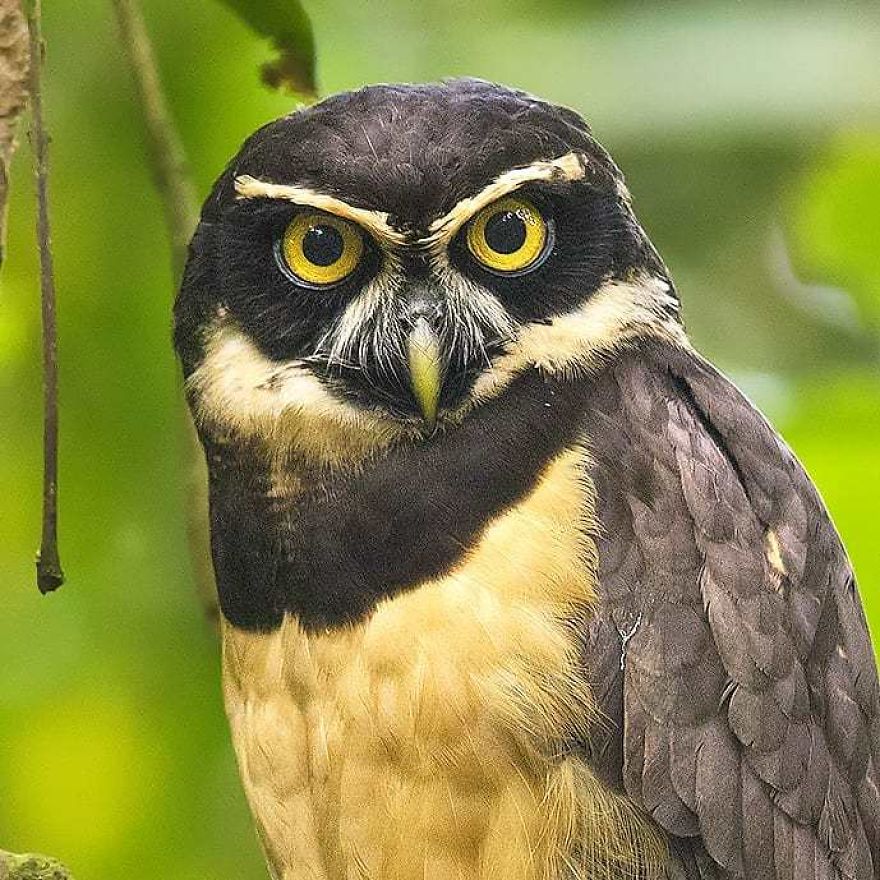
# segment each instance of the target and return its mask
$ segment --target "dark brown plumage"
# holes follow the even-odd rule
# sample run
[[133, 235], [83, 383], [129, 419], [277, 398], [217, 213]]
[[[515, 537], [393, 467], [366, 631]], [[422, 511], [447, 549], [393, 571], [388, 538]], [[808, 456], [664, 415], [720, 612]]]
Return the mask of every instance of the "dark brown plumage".
[[[804, 878], [870, 878], [880, 864], [880, 710], [875, 662], [851, 567], [816, 490], [782, 440], [725, 378], [696, 356], [654, 342], [620, 358], [598, 380], [587, 418], [604, 536], [600, 541], [601, 611], [593, 621], [585, 645], [586, 663], [603, 696], [601, 705], [613, 724], [604, 740], [590, 744], [589, 757], [675, 837], [683, 877]], [[765, 551], [768, 529], [775, 533], [786, 574], [774, 571]], [[613, 650], [631, 628], [622, 669]], [[702, 847], [724, 871], [707, 866]]]

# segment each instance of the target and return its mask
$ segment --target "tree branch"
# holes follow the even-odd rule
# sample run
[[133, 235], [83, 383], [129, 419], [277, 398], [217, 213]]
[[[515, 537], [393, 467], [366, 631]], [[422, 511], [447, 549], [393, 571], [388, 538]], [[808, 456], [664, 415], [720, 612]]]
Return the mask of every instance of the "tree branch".
[[[175, 283], [179, 283], [185, 266], [188, 244], [198, 220], [198, 205], [195, 190], [188, 173], [184, 149], [165, 99], [153, 50], [137, 0], [113, 0], [121, 37], [135, 81], [143, 116], [153, 177], [162, 203], [171, 249]], [[198, 595], [209, 620], [217, 621], [218, 608], [209, 548], [207, 500], [207, 473], [203, 455], [189, 414], [182, 409], [181, 418], [185, 457], [188, 472], [187, 525], [191, 567]]]
[[37, 200], [37, 236], [39, 249], [43, 339], [44, 434], [43, 439], [44, 463], [42, 531], [41, 543], [36, 562], [38, 589], [44, 594], [60, 587], [64, 581], [57, 545], [58, 386], [56, 300], [48, 200], [48, 137], [44, 126], [41, 77], [43, 50], [41, 27], [41, 0], [35, 0], [28, 19], [30, 58], [29, 86], [32, 110], [30, 135], [34, 157]]
[[55, 860], [39, 855], [31, 854], [17, 855], [0, 850], [0, 880], [74, 880], [64, 866]]
[[162, 202], [172, 250], [176, 281], [180, 279], [185, 264], [188, 244], [198, 220], [198, 202], [195, 189], [189, 176], [183, 146], [165, 100], [152, 47], [137, 0], [113, 0], [123, 44], [134, 76], [144, 120], [153, 175]]
[[[46, 183], [46, 135], [43, 128], [40, 80], [41, 45], [39, 3], [35, 4], [32, 13], [35, 22], [26, 21], [18, 0], [0, 0], [0, 266], [3, 259], [6, 205], [8, 189], [8, 166], [16, 146], [15, 135], [18, 118], [26, 106], [29, 88], [35, 96], [33, 114], [35, 165], [38, 177], [38, 233], [41, 255], [41, 287], [45, 285], [46, 265], [42, 258], [49, 249], [49, 237]], [[54, 860], [33, 854], [19, 855], [0, 850], [0, 880], [72, 880], [66, 869]], [[44, 512], [42, 558], [47, 564], [51, 561], [55, 530], [54, 513], [56, 486], [53, 477], [51, 497], [52, 514], [49, 524], [50, 545], [46, 544], [47, 526], [44, 485]], [[49, 302], [52, 311], [50, 324], [53, 328], [53, 338], [50, 348], [51, 360], [54, 365], [54, 288], [51, 282], [51, 254], [49, 254], [48, 274], [51, 291]], [[44, 328], [47, 302], [44, 288], [43, 294]], [[54, 552], [57, 575], [61, 576], [55, 548]], [[38, 583], [43, 587], [38, 560]], [[47, 334], [44, 333], [44, 358], [46, 354]], [[35, 157], [38, 143], [41, 151], [39, 160]], [[54, 473], [54, 442], [53, 438], [52, 469]], [[44, 382], [48, 388], [48, 376], [44, 372]], [[54, 377], [51, 386], [54, 400]], [[51, 583], [57, 586], [53, 577]]]

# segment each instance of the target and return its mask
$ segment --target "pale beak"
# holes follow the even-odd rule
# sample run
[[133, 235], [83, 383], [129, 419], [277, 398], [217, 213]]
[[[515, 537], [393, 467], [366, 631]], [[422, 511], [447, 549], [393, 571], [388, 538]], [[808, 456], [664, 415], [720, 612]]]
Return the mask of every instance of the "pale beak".
[[425, 420], [432, 427], [436, 420], [442, 381], [443, 362], [440, 350], [440, 340], [427, 319], [421, 316], [416, 322], [407, 339], [407, 351], [411, 388]]

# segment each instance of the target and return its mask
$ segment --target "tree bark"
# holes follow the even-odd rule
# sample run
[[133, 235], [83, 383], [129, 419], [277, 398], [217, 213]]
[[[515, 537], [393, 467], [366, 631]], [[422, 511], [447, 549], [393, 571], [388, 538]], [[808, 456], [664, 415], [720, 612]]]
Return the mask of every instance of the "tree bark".
[[25, 17], [21, 10], [19, 0], [0, 0], [0, 268], [4, 261], [6, 218], [9, 180], [8, 171], [12, 156], [17, 146], [16, 133], [18, 121], [27, 103], [27, 87], [29, 67], [28, 31]]
[[17, 855], [0, 850], [0, 880], [73, 880], [72, 876], [64, 866], [55, 860], [41, 855], [33, 854], [27, 854]]

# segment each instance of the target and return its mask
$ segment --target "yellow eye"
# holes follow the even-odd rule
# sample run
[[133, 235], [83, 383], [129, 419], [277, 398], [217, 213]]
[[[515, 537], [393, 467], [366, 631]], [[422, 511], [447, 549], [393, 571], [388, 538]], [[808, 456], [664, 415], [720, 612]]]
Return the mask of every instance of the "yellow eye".
[[474, 257], [488, 269], [498, 273], [519, 273], [535, 267], [538, 262], [548, 251], [548, 225], [537, 209], [530, 202], [518, 197], [508, 197], [499, 200], [481, 211], [470, 223], [467, 229], [467, 245]]
[[296, 280], [309, 286], [329, 286], [342, 281], [356, 269], [362, 257], [364, 244], [362, 234], [353, 224], [329, 214], [310, 212], [297, 215], [286, 228], [280, 242], [279, 256], [284, 265]]

